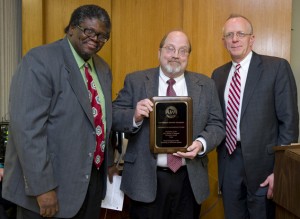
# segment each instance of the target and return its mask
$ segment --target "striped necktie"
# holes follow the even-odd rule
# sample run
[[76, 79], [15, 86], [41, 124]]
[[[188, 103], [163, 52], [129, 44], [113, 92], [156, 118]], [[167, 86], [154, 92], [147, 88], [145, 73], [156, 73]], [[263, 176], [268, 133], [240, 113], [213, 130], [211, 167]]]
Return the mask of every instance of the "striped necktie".
[[229, 153], [231, 155], [236, 148], [237, 138], [237, 125], [239, 112], [240, 100], [241, 86], [241, 82], [239, 70], [241, 67], [241, 65], [237, 63], [235, 71], [230, 84], [226, 112], [226, 141], [225, 143]]

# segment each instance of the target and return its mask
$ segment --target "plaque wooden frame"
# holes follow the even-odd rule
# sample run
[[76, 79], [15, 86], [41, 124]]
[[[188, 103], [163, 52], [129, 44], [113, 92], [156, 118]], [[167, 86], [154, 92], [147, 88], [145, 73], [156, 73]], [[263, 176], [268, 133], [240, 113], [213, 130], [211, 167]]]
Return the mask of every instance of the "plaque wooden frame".
[[192, 98], [187, 96], [178, 96], [174, 97], [164, 96], [152, 97], [153, 106], [153, 110], [150, 114], [150, 148], [151, 152], [156, 153], [175, 153], [179, 151], [186, 152], [186, 148], [192, 144], [193, 128], [192, 122], [193, 113], [193, 109]]

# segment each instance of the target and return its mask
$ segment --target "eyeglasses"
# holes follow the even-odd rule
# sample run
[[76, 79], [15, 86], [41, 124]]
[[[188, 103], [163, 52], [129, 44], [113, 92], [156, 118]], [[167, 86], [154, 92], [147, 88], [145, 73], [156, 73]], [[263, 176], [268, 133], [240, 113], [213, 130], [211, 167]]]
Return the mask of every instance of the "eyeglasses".
[[[189, 50], [186, 48], [179, 48], [177, 54], [181, 57], [187, 57], [189, 53]], [[171, 54], [174, 55], [176, 51], [176, 49], [172, 46], [165, 46], [161, 48], [165, 49], [167, 54]]]
[[97, 36], [97, 40], [101, 41], [101, 42], [105, 43], [109, 40], [108, 39], [107, 35], [106, 35], [102, 33], [97, 33], [93, 30], [88, 28], [83, 28], [78, 25], [76, 27], [81, 30], [84, 34], [90, 38], [92, 38], [96, 36]]
[[238, 39], [239, 39], [243, 38], [248, 35], [252, 35], [252, 33], [246, 33], [242, 32], [238, 31], [240, 32], [230, 32], [224, 35], [224, 38], [227, 39], [233, 39], [235, 35]]

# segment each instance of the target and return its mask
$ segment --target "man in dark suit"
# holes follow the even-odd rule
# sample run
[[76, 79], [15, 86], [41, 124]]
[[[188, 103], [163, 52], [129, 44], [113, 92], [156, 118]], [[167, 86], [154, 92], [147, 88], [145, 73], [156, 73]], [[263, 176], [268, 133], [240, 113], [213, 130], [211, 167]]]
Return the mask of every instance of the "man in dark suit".
[[[227, 20], [223, 28], [223, 42], [233, 61], [218, 68], [213, 72], [212, 77], [216, 83], [226, 124], [226, 138], [217, 149], [218, 157], [219, 178], [220, 188], [222, 192], [226, 219], [255, 219], [274, 218], [274, 203], [272, 202], [274, 181], [273, 169], [274, 165], [274, 155], [273, 146], [286, 145], [298, 141], [298, 123], [297, 90], [295, 80], [289, 63], [285, 60], [280, 58], [260, 55], [251, 50], [255, 39], [251, 22], [246, 18], [240, 15], [231, 15]], [[234, 125], [234, 117], [232, 105], [233, 99], [239, 99], [236, 112], [237, 118]], [[233, 89], [232, 81], [240, 85], [240, 89]], [[240, 78], [235, 82], [235, 72], [239, 72]], [[238, 95], [234, 94], [233, 90], [238, 91]], [[236, 66], [240, 66], [239, 70], [235, 70]]]
[[[155, 219], [172, 218], [199, 218], [200, 204], [209, 196], [208, 172], [207, 167], [208, 161], [207, 154], [211, 151], [221, 142], [225, 135], [220, 104], [214, 82], [204, 75], [187, 71], [186, 68], [191, 50], [191, 46], [187, 36], [181, 31], [171, 31], [162, 39], [158, 52], [160, 67], [136, 72], [126, 76], [124, 86], [113, 103], [113, 130], [124, 132], [129, 136], [127, 150], [124, 159], [124, 167], [122, 178], [121, 188], [131, 200], [131, 207], [130, 214], [131, 218], [151, 218]], [[193, 113], [192, 117], [193, 123], [193, 142], [187, 149], [187, 153], [179, 152], [172, 154], [179, 157], [181, 168], [175, 172], [168, 167], [167, 154], [152, 154], [149, 147], [149, 114], [153, 109], [153, 104], [149, 99], [155, 96], [167, 96], [168, 79], [174, 79], [176, 83], [173, 87], [177, 96], [191, 96], [193, 103]]]
[[[32, 49], [25, 55], [12, 80], [10, 95], [10, 122], [8, 142], [5, 163], [5, 174], [3, 184], [3, 198], [18, 204], [18, 218], [29, 219], [35, 219], [47, 217], [68, 218], [99, 219], [101, 202], [105, 195], [108, 165], [113, 164], [112, 152], [108, 147], [108, 142], [112, 119], [111, 114], [111, 88], [112, 76], [109, 67], [105, 61], [96, 54], [104, 45], [110, 35], [111, 25], [109, 16], [105, 10], [95, 5], [85, 5], [76, 9], [72, 14], [69, 24], [65, 29], [66, 37], [59, 41]], [[87, 82], [89, 76], [93, 81], [93, 92], [98, 93], [95, 97], [102, 110], [102, 125], [100, 132], [93, 119], [98, 118], [94, 104], [92, 109], [93, 94]], [[104, 133], [104, 140], [99, 143], [96, 139], [99, 133]], [[96, 148], [100, 149], [99, 154], [93, 154]]]

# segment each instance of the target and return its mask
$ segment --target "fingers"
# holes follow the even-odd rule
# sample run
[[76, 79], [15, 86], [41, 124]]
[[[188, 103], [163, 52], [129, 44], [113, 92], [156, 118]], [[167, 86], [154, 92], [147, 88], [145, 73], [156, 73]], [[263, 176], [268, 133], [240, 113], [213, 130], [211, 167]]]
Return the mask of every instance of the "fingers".
[[200, 141], [194, 140], [196, 141], [193, 141], [192, 145], [190, 145], [187, 149], [187, 151], [191, 151], [195, 153], [196, 155], [200, 152], [202, 151], [203, 147], [202, 143]]
[[263, 183], [260, 184], [261, 187], [264, 187], [268, 185], [269, 183], [267, 178]]
[[115, 175], [119, 175], [119, 171], [116, 165], [112, 165], [114, 166], [108, 168], [108, 172], [109, 182], [112, 183], [113, 183], [113, 176]]
[[267, 197], [268, 199], [272, 199], [273, 198], [273, 194], [274, 180], [274, 173], [273, 173], [269, 175], [264, 182], [259, 185], [262, 187], [268, 186]]
[[185, 152], [181, 152], [177, 151], [179, 152], [173, 154], [173, 155], [181, 157], [190, 159], [194, 159], [197, 155], [197, 154], [196, 150], [192, 150], [192, 151]]
[[153, 103], [149, 99], [145, 99], [140, 101], [137, 103], [135, 114], [135, 121], [138, 122], [142, 121], [144, 117], [149, 117], [150, 111], [151, 113], [153, 109], [152, 106], [153, 108]]
[[173, 155], [179, 156], [184, 158], [193, 159], [197, 156], [200, 151], [202, 151], [203, 145], [202, 147], [202, 143], [198, 141], [194, 141], [188, 148], [187, 146], [187, 152], [178, 152]]
[[43, 217], [53, 217], [56, 213], [58, 210], [55, 208], [41, 208], [40, 211], [40, 215]]
[[37, 197], [37, 201], [39, 205], [40, 209], [40, 215], [43, 217], [52, 217], [57, 213], [59, 209], [56, 194], [56, 192], [52, 190], [52, 191], [47, 192], [38, 196]]
[[57, 205], [53, 206], [41, 207], [40, 210], [40, 215], [43, 217], [53, 217], [58, 211], [58, 206]]
[[269, 188], [267, 194], [267, 198], [269, 199], [273, 199], [273, 190]]
[[273, 187], [269, 182], [269, 185], [267, 193], [267, 198], [269, 199], [273, 199]]

